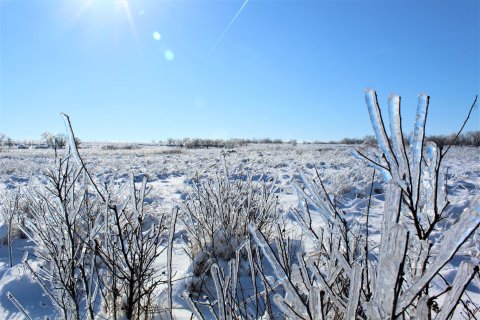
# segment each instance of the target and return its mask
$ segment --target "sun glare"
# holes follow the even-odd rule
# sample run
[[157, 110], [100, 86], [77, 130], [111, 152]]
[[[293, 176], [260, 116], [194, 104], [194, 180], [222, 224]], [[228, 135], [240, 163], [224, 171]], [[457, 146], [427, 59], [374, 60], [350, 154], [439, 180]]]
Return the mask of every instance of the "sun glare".
[[93, 11], [104, 20], [108, 17], [116, 16], [120, 10], [121, 11], [128, 24], [131, 31], [133, 35], [137, 38], [137, 33], [135, 24], [131, 10], [130, 5], [128, 0], [83, 0], [79, 1], [75, 1], [75, 3], [81, 3], [70, 20], [70, 23], [74, 23], [81, 17], [85, 15], [90, 11]]

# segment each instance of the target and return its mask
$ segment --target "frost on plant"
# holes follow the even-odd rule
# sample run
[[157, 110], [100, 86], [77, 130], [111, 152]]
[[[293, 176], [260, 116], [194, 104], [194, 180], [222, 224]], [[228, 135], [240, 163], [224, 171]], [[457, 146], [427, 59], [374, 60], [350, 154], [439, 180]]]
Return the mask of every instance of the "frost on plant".
[[44, 176], [48, 182], [45, 186], [33, 187], [28, 190], [29, 212], [23, 212], [21, 230], [36, 244], [35, 255], [40, 261], [40, 268], [33, 266], [25, 255], [24, 264], [30, 275], [44, 290], [58, 310], [58, 317], [66, 319], [93, 319], [97, 318], [126, 319], [146, 318], [156, 296], [156, 291], [159, 284], [165, 282], [161, 277], [161, 271], [155, 267], [154, 262], [164, 249], [162, 242], [165, 229], [162, 215], [152, 222], [145, 209], [145, 197], [148, 192], [146, 177], [138, 188], [132, 173], [130, 179], [130, 184], [126, 186], [127, 192], [112, 192], [107, 184], [100, 189], [92, 178], [77, 149], [68, 116], [64, 115], [70, 138], [69, 152], [63, 157], [56, 158], [54, 167], [47, 171]]
[[[454, 221], [448, 215], [449, 204], [446, 185], [446, 174], [441, 163], [449, 149], [445, 150], [425, 141], [425, 128], [428, 111], [429, 97], [423, 94], [419, 98], [411, 145], [406, 144], [402, 128], [399, 96], [391, 95], [388, 100], [389, 124], [387, 128], [374, 90], [366, 89], [365, 98], [373, 129], [379, 148], [368, 154], [363, 151], [355, 151], [357, 157], [382, 173], [387, 187], [381, 226], [379, 243], [375, 243], [350, 215], [337, 207], [336, 203], [327, 192], [318, 172], [313, 179], [301, 173], [297, 186], [300, 206], [294, 213], [305, 237], [314, 244], [315, 251], [300, 256], [296, 268], [300, 269], [301, 277], [294, 278], [287, 275], [260, 230], [251, 224], [249, 230], [274, 271], [278, 281], [285, 291], [284, 295], [276, 295], [274, 301], [286, 317], [302, 319], [343, 318], [388, 319], [399, 318], [430, 318], [435, 315], [440, 319], [446, 319], [452, 315], [461, 300], [464, 307], [469, 308], [462, 300], [466, 289], [478, 269], [465, 258], [453, 282], [447, 284], [450, 289], [446, 300], [438, 299], [443, 293], [436, 283], [445, 280], [441, 275], [442, 269], [457, 253], [460, 248], [472, 235], [480, 224], [480, 198], [474, 199], [468, 208]], [[453, 221], [447, 229], [439, 223], [446, 219]], [[314, 214], [321, 218], [322, 224], [312, 224]]]
[[275, 228], [278, 219], [276, 185], [274, 179], [260, 179], [256, 181], [251, 177], [238, 173], [229, 173], [224, 159], [223, 172], [217, 173], [215, 177], [196, 177], [192, 182], [191, 191], [181, 210], [181, 216], [189, 235], [192, 263], [191, 267], [192, 277], [187, 281], [188, 299], [190, 305], [196, 305], [203, 313], [222, 318], [227, 317], [239, 317], [256, 318], [268, 310], [269, 288], [261, 274], [264, 270], [258, 270], [255, 265], [261, 264], [261, 257], [253, 245], [247, 228], [249, 223], [255, 224], [271, 241], [279, 234]]

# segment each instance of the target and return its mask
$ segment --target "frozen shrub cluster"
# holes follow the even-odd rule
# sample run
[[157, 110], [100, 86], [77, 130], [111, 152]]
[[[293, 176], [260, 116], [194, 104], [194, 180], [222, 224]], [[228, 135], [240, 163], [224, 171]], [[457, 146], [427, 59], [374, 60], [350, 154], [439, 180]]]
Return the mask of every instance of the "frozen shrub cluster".
[[[472, 313], [462, 299], [466, 288], [477, 272], [479, 267], [464, 258], [452, 283], [448, 283], [441, 275], [441, 271], [478, 227], [480, 223], [480, 199], [474, 199], [471, 204], [445, 231], [439, 222], [449, 218], [448, 213], [449, 202], [446, 191], [446, 176], [441, 163], [449, 148], [444, 150], [432, 143], [425, 143], [425, 126], [428, 108], [429, 96], [419, 95], [413, 138], [409, 149], [404, 143], [400, 112], [400, 97], [393, 95], [389, 97], [389, 110], [390, 126], [385, 125], [374, 90], [366, 89], [366, 100], [372, 124], [381, 153], [368, 155], [358, 152], [357, 156], [382, 174], [387, 186], [379, 243], [369, 239], [367, 210], [367, 225], [363, 229], [332, 201], [321, 180], [302, 176], [297, 188], [303, 205], [296, 213], [296, 218], [308, 239], [315, 244], [315, 252], [299, 253], [297, 262], [290, 266], [295, 271], [290, 276], [261, 230], [251, 223], [249, 229], [275, 273], [278, 282], [285, 290], [285, 294], [275, 294], [273, 299], [287, 319], [351, 319], [355, 318], [382, 319], [404, 318], [429, 319], [435, 315], [437, 320], [450, 318], [461, 301], [469, 317]], [[316, 228], [311, 224], [314, 213], [322, 218], [323, 226]], [[440, 280], [447, 284], [442, 287], [438, 286]]]
[[[144, 198], [148, 191], [145, 176], [139, 187], [135, 184], [133, 174], [131, 180], [124, 193], [112, 194], [107, 185], [100, 187], [94, 182], [76, 148], [68, 117], [64, 116], [69, 129], [70, 147], [69, 152], [65, 157], [57, 158], [55, 167], [45, 173], [47, 185], [29, 189], [27, 196], [31, 201], [28, 214], [24, 214], [22, 229], [35, 244], [35, 255], [41, 262], [40, 268], [33, 267], [25, 255], [24, 264], [32, 278], [39, 283], [58, 310], [60, 319], [93, 319], [97, 318], [126, 319], [134, 319], [147, 318], [156, 297], [156, 288], [166, 280], [161, 278], [162, 273], [154, 265], [154, 261], [163, 250], [162, 240], [166, 234], [162, 216], [157, 221], [148, 217], [144, 208]], [[12, 295], [10, 299], [17, 305], [21, 304]]]
[[[275, 274], [270, 266], [262, 264], [265, 258], [262, 252], [248, 234], [246, 238], [240, 246], [236, 249], [234, 257], [227, 261], [220, 259], [215, 260], [210, 258], [203, 267], [203, 277], [197, 277], [193, 274], [193, 279], [201, 281], [197, 292], [184, 291], [182, 295], [187, 302], [196, 318], [201, 319], [280, 319], [284, 317], [271, 297], [276, 293], [285, 291], [275, 279]], [[299, 250], [298, 243], [287, 236], [288, 232], [282, 228], [282, 223], [271, 221], [274, 230], [269, 239], [273, 244], [275, 252], [280, 264], [284, 269], [288, 277], [293, 276], [294, 271], [291, 267], [291, 263], [295, 260], [294, 252]], [[194, 264], [200, 261], [201, 259], [197, 259]], [[206, 252], [202, 252], [202, 259]]]
[[192, 270], [193, 276], [189, 283], [189, 291], [195, 294], [200, 294], [206, 276], [210, 276], [210, 266], [214, 263], [227, 262], [239, 255], [237, 251], [249, 238], [248, 223], [254, 223], [270, 240], [276, 222], [278, 219], [276, 187], [273, 179], [260, 179], [256, 182], [252, 177], [239, 174], [228, 174], [225, 164], [223, 172], [219, 172], [213, 177], [198, 177], [192, 180], [190, 193], [182, 208], [182, 218], [188, 232], [193, 263]]

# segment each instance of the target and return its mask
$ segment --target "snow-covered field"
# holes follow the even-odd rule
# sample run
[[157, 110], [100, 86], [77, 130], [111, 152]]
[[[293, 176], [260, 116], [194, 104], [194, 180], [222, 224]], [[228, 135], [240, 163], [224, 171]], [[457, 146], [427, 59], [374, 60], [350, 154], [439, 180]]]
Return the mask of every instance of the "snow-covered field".
[[[291, 211], [298, 206], [298, 197], [293, 185], [300, 171], [312, 176], [316, 168], [322, 178], [328, 192], [343, 210], [350, 213], [360, 224], [365, 222], [373, 169], [352, 155], [352, 147], [343, 145], [250, 145], [229, 150], [215, 149], [186, 149], [142, 144], [137, 150], [103, 150], [99, 144], [86, 144], [79, 150], [95, 181], [119, 187], [129, 182], [129, 173], [133, 173], [139, 183], [145, 175], [152, 190], [145, 198], [147, 212], [154, 215], [168, 214], [176, 206], [182, 206], [191, 190], [191, 179], [197, 176], [213, 176], [223, 170], [223, 155], [230, 173], [251, 176], [254, 181], [273, 178], [278, 187], [278, 209], [293, 237], [302, 237]], [[33, 252], [34, 243], [17, 237], [13, 241], [13, 267], [9, 267], [6, 243], [6, 224], [0, 227], [1, 244], [0, 249], [0, 319], [22, 319], [23, 316], [6, 295], [10, 291], [31, 317], [57, 316], [49, 298], [38, 284], [29, 277], [21, 261], [25, 251]], [[448, 190], [450, 205], [448, 213], [452, 221], [480, 194], [480, 149], [471, 147], [453, 147], [443, 164], [448, 168]], [[54, 168], [54, 155], [52, 150], [27, 149], [23, 150], [5, 148], [0, 151], [0, 190], [2, 194], [45, 184], [47, 179], [42, 175], [46, 168]], [[189, 319], [191, 314], [185, 301], [181, 296], [191, 275], [191, 261], [188, 255], [188, 234], [180, 218], [176, 228], [172, 261], [174, 273], [173, 298], [174, 315], [179, 319]], [[377, 240], [385, 196], [385, 185], [378, 173], [375, 179], [370, 214], [372, 241]], [[473, 241], [478, 241], [478, 237], [466, 243], [454, 259], [444, 268], [443, 275], [451, 283], [461, 260], [467, 260], [478, 264], [480, 257]], [[467, 290], [471, 301], [480, 306], [480, 284], [478, 274]], [[165, 306], [165, 285], [158, 289], [157, 306]], [[157, 258], [158, 269], [165, 270], [166, 262], [166, 252]], [[38, 261], [31, 254], [29, 258], [34, 268], [38, 266]]]

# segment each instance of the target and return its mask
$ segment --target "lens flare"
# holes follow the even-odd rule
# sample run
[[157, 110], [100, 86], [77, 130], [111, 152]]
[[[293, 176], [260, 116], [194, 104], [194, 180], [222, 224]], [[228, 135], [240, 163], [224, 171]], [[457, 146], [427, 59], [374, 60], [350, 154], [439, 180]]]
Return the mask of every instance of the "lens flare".
[[161, 35], [158, 31], [154, 31], [152, 35], [154, 40], [158, 41], [161, 40]]
[[166, 50], [164, 53], [165, 59], [169, 61], [172, 61], [174, 58], [174, 53], [170, 50]]

